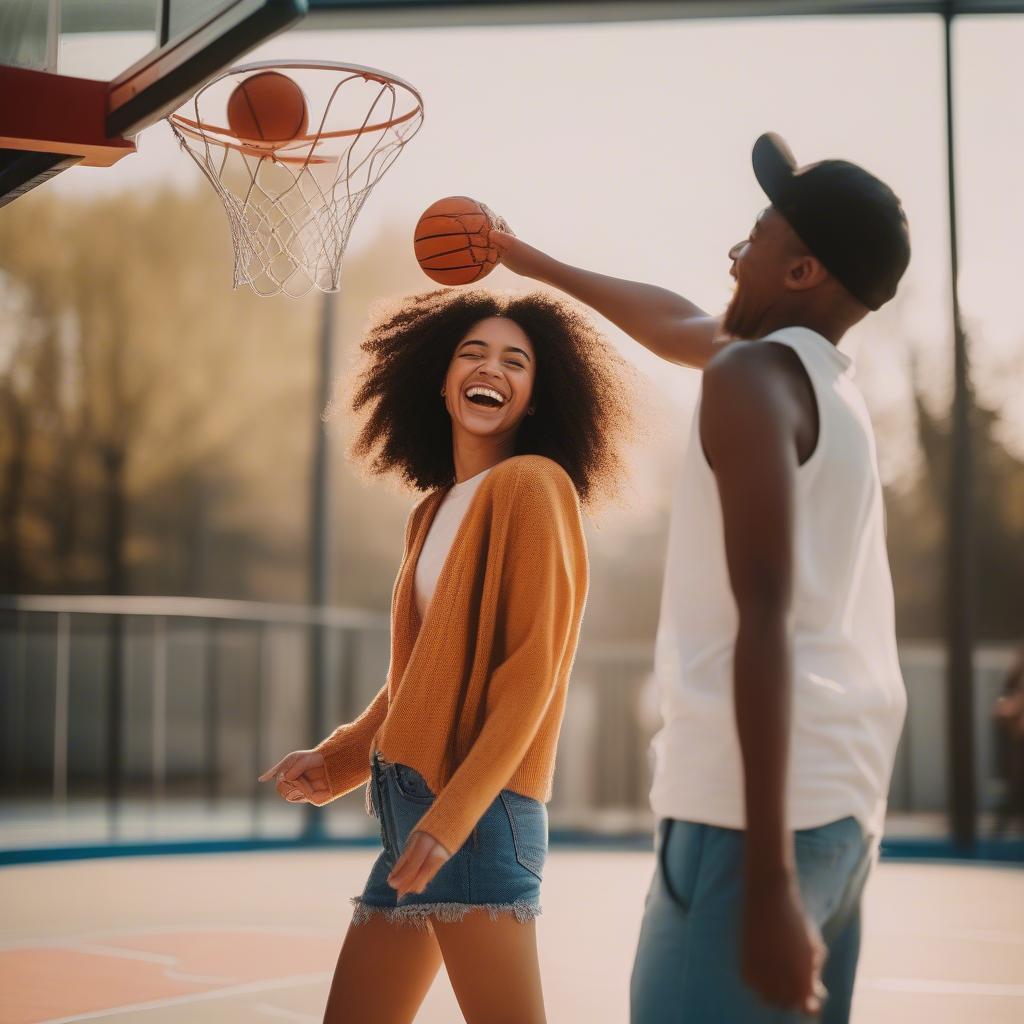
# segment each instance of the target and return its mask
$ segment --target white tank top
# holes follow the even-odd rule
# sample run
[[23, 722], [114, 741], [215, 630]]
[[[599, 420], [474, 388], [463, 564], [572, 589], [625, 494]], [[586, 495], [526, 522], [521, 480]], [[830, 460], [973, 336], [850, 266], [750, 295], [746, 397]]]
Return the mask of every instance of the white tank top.
[[[797, 474], [795, 558], [793, 584], [793, 704], [787, 800], [790, 829], [813, 828], [852, 814], [871, 835], [882, 834], [888, 785], [907, 704], [896, 647], [893, 591], [885, 541], [884, 513], [873, 431], [863, 398], [853, 381], [851, 360], [815, 331], [795, 326], [775, 332], [763, 341], [786, 345], [798, 355], [812, 383], [819, 411], [819, 435], [815, 450]], [[732, 656], [739, 619], [728, 576], [717, 483], [700, 444], [699, 400], [674, 497], [656, 653], [664, 725], [656, 737], [652, 804], [656, 815], [738, 829], [745, 827], [742, 761], [734, 717]]]
[[452, 486], [438, 507], [419, 557], [415, 571], [414, 586], [417, 607], [421, 620], [425, 615], [449, 552], [474, 495], [493, 466], [474, 476]]

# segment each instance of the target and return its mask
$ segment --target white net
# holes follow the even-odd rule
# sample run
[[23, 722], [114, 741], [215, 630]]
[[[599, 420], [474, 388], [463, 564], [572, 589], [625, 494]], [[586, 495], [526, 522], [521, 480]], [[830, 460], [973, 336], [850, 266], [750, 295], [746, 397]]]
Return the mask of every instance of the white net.
[[[423, 123], [423, 102], [414, 88], [395, 77], [368, 68], [325, 62], [266, 62], [232, 68], [203, 87], [189, 102], [167, 119], [180, 144], [201, 169], [221, 199], [230, 221], [234, 252], [234, 286], [248, 285], [256, 294], [300, 297], [315, 288], [330, 292], [339, 289], [342, 260], [354, 222], [373, 189]], [[252, 74], [269, 69], [287, 75], [301, 88], [308, 108], [308, 125], [301, 135], [279, 145], [243, 139], [227, 125], [227, 102], [238, 85]]]

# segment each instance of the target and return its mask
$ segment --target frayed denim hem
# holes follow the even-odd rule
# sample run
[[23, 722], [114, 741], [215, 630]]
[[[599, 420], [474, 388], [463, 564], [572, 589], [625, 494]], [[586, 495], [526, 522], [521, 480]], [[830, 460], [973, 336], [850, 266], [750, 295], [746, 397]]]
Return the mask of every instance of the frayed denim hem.
[[486, 910], [493, 921], [503, 914], [511, 914], [521, 923], [526, 923], [538, 917], [542, 912], [540, 907], [525, 901], [516, 901], [510, 904], [481, 904], [447, 903], [412, 904], [394, 907], [382, 907], [365, 903], [361, 897], [353, 897], [351, 901], [354, 907], [352, 922], [354, 926], [362, 925], [374, 916], [380, 916], [391, 923], [412, 925], [422, 930], [429, 931], [431, 918], [443, 923], [453, 923], [461, 921], [468, 912]]

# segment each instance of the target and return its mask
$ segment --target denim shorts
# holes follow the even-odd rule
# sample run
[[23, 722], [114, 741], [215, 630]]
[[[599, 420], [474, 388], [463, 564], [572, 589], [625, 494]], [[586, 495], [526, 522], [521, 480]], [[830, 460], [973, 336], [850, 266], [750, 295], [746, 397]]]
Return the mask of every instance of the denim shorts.
[[409, 766], [386, 761], [374, 751], [369, 791], [371, 809], [379, 823], [383, 848], [372, 869], [361, 896], [354, 898], [353, 924], [360, 924], [377, 914], [395, 922], [407, 922], [429, 930], [431, 918], [443, 922], [458, 921], [470, 910], [487, 910], [492, 918], [507, 912], [523, 923], [540, 915], [540, 887], [548, 844], [548, 816], [544, 803], [504, 788], [483, 814], [469, 838], [438, 871], [422, 893], [410, 893], [398, 904], [395, 891], [386, 880], [405, 848], [409, 835], [436, 798], [421, 775]]

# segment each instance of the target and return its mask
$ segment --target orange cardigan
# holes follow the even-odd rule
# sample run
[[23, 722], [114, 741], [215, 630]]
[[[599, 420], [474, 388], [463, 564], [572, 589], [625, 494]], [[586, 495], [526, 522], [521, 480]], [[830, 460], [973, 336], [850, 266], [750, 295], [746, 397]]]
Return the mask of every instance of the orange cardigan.
[[555, 753], [588, 585], [588, 566], [577, 493], [567, 473], [555, 462], [537, 455], [511, 457], [493, 468], [474, 495], [450, 551], [422, 624], [414, 601], [414, 577], [418, 558], [445, 488], [432, 492], [415, 507], [406, 526], [405, 553], [393, 592], [391, 658], [387, 682], [360, 718], [337, 729], [314, 748], [324, 755], [332, 801], [370, 779], [370, 754], [375, 748], [385, 760], [409, 765], [421, 774], [437, 797], [415, 828], [432, 836], [454, 854], [503, 787], [544, 802], [550, 799]]

